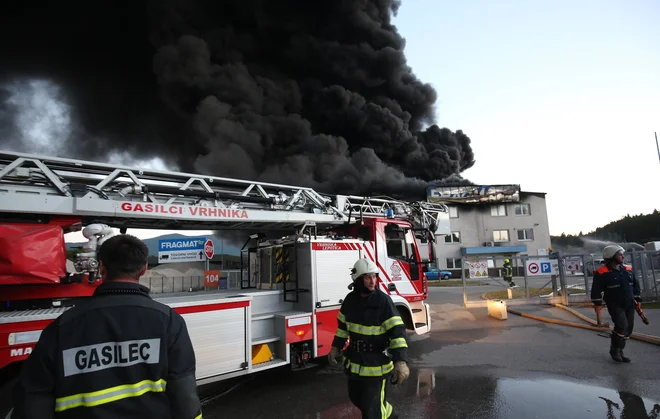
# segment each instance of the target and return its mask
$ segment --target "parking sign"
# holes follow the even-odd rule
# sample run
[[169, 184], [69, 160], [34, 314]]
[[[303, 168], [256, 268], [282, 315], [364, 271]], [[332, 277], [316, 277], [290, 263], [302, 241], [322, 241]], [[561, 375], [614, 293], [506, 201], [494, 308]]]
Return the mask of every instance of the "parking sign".
[[525, 268], [528, 276], [543, 276], [552, 274], [552, 267], [551, 262], [547, 259], [529, 259], [525, 261]]

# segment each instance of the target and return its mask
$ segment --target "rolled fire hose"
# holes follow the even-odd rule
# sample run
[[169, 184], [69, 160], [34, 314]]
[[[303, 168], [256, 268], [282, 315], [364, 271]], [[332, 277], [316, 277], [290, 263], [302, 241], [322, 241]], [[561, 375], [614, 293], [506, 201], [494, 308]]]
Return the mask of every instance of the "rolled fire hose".
[[[567, 307], [560, 304], [555, 304], [555, 306], [570, 312], [585, 321], [592, 325], [587, 325], [571, 322], [548, 318], [520, 312], [507, 307], [507, 312], [523, 317], [554, 324], [569, 326], [579, 328], [601, 332], [608, 331], [610, 330], [609, 324], [604, 325], [599, 327], [595, 321]], [[660, 337], [657, 336], [633, 332], [631, 338], [660, 346]]]

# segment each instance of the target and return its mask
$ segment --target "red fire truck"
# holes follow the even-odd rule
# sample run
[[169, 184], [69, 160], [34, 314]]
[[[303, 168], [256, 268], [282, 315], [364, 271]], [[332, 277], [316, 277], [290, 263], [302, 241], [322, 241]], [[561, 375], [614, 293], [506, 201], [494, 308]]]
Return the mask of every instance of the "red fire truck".
[[[423, 267], [433, 256], [420, 254], [418, 240], [433, 242], [436, 236], [450, 233], [447, 206], [439, 204], [339, 195], [324, 195], [309, 188], [182, 173], [121, 167], [93, 162], [6, 152], [0, 152], [0, 363], [0, 387], [3, 395], [20, 369], [20, 363], [28, 357], [43, 328], [80, 299], [90, 297], [98, 283], [96, 250], [105, 239], [131, 229], [185, 230], [244, 230], [247, 238], [242, 250], [244, 263], [240, 289], [153, 295], [156, 299], [176, 309], [186, 321], [197, 356], [197, 380], [200, 385], [287, 365], [293, 368], [307, 368], [309, 360], [327, 355], [337, 326], [336, 317], [350, 282], [350, 269], [357, 258], [369, 258], [380, 267], [380, 289], [391, 296], [409, 330], [420, 335], [430, 331], [430, 312], [426, 303], [427, 285]], [[65, 234], [81, 230], [88, 242], [74, 260], [75, 272], [67, 272]], [[276, 239], [263, 237], [269, 230], [290, 232]]]

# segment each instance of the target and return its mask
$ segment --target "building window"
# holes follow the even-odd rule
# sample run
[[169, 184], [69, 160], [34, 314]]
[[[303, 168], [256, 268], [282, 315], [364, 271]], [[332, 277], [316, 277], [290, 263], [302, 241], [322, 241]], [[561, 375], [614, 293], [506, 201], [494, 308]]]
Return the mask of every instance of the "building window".
[[530, 241], [534, 240], [533, 229], [518, 229], [517, 232], [518, 240], [521, 241]]
[[460, 232], [456, 232], [451, 232], [451, 234], [445, 236], [445, 243], [460, 243]]
[[506, 209], [506, 205], [500, 204], [502, 205], [495, 205], [491, 206], [491, 216], [495, 217], [499, 217], [506, 216], [507, 214]]
[[496, 242], [508, 242], [509, 240], [509, 231], [507, 230], [494, 230], [493, 233], [493, 241]]
[[461, 269], [462, 264], [462, 260], [459, 258], [446, 258], [446, 263], [447, 269]]
[[456, 207], [449, 207], [449, 218], [457, 218], [459, 217], [458, 212], [458, 208]]
[[515, 215], [518, 216], [526, 216], [531, 215], [531, 211], [530, 204], [522, 203], [524, 204], [516, 204], [515, 207]]

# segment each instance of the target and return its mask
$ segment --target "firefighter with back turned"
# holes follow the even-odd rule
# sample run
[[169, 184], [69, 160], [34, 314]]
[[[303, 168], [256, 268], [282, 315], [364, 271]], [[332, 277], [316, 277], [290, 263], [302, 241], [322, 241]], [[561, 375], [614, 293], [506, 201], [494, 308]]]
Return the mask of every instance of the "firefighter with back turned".
[[195, 377], [196, 360], [184, 319], [170, 307], [155, 301], [149, 295], [149, 289], [138, 283], [147, 268], [148, 249], [142, 241], [131, 235], [117, 235], [104, 242], [98, 252], [99, 272], [104, 282], [96, 288], [93, 296], [63, 313], [44, 329], [33, 351], [22, 367], [14, 399], [15, 408], [10, 417], [14, 419], [84, 418], [201, 419], [202, 415]]
[[511, 260], [507, 258], [508, 259], [504, 259], [503, 268], [503, 279], [508, 282], [511, 287], [515, 286], [515, 284], [513, 281], [513, 273]]
[[630, 362], [630, 358], [626, 357], [623, 352], [627, 341], [633, 332], [636, 303], [641, 303], [640, 290], [639, 284], [630, 266], [624, 264], [624, 249], [617, 245], [611, 245], [604, 248], [603, 253], [604, 265], [594, 271], [593, 283], [591, 293], [591, 297], [597, 315], [599, 315], [604, 301], [614, 324], [614, 328], [611, 334], [611, 341], [610, 354], [613, 360], [619, 362]]
[[378, 268], [371, 260], [359, 259], [354, 265], [351, 274], [353, 282], [348, 288], [353, 290], [346, 297], [342, 304], [338, 317], [338, 326], [329, 357], [330, 364], [337, 364], [337, 359], [348, 338], [350, 342], [342, 357], [343, 368], [348, 377], [348, 391], [351, 402], [361, 410], [363, 419], [394, 419], [399, 416], [394, 414], [392, 405], [386, 400], [387, 379], [391, 377], [392, 384], [402, 383], [408, 378], [406, 328], [390, 296], [378, 289]]

